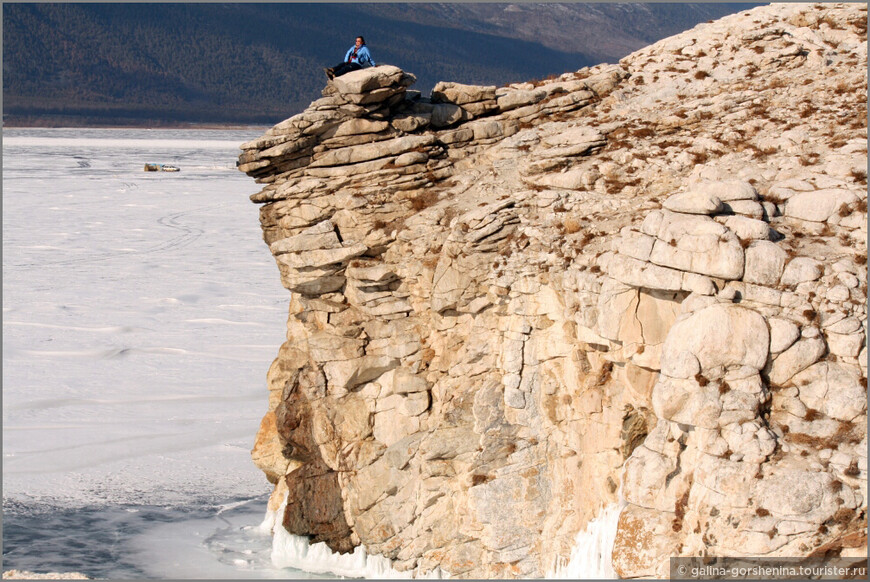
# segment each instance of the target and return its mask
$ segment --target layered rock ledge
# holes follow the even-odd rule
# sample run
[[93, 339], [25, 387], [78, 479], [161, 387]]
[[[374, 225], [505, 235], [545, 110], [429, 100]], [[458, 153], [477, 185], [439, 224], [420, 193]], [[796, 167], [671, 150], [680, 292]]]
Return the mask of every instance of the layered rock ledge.
[[623, 502], [612, 563], [620, 577], [667, 576], [669, 556], [736, 556], [866, 555], [866, 334], [867, 260], [866, 5], [774, 4], [705, 24], [637, 52], [620, 61], [540, 81], [501, 87], [439, 83], [427, 99], [412, 90], [414, 76], [391, 65], [365, 69], [333, 80], [311, 107], [243, 146], [238, 167], [265, 186], [257, 195], [263, 232], [290, 295], [287, 339], [268, 373], [269, 405], [252, 454], [275, 487], [270, 507], [281, 512], [283, 528], [344, 553], [358, 546], [393, 560], [394, 568], [421, 575], [439, 569], [455, 577], [541, 577], [568, 558], [576, 535], [608, 504]]

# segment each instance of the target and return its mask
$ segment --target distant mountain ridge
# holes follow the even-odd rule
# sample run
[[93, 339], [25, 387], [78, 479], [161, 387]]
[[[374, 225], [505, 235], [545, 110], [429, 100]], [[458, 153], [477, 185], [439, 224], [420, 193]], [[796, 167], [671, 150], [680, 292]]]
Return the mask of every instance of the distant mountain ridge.
[[544, 77], [604, 62], [613, 62], [636, 49], [707, 20], [750, 8], [749, 4], [99, 4], [4, 4], [3, 9], [4, 124], [18, 125], [102, 125], [198, 123], [272, 123], [298, 112], [319, 96], [325, 82], [322, 68], [338, 61], [357, 34], [365, 34], [377, 62], [397, 65], [418, 75], [417, 89], [427, 93], [438, 80], [483, 84], [498, 84]]

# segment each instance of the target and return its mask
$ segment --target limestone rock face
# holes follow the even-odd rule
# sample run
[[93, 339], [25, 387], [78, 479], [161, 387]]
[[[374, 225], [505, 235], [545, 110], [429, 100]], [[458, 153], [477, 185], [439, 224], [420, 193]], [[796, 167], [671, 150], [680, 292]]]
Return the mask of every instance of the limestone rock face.
[[270, 401], [252, 452], [255, 463], [277, 487], [270, 508], [287, 496], [283, 527], [343, 552], [360, 545], [414, 576], [441, 570], [457, 578], [542, 577], [570, 555], [576, 534], [607, 505], [622, 500], [612, 564], [622, 577], [667, 577], [669, 556], [790, 556], [866, 553], [866, 332], [867, 262], [866, 6], [858, 4], [774, 4], [708, 23], [629, 55], [618, 64], [587, 68], [549, 80], [500, 87], [439, 83], [429, 99], [409, 90], [415, 77], [391, 65], [365, 69], [332, 80], [311, 106], [243, 146], [238, 167], [264, 186], [256, 195], [263, 232], [290, 295], [287, 338], [267, 376]]

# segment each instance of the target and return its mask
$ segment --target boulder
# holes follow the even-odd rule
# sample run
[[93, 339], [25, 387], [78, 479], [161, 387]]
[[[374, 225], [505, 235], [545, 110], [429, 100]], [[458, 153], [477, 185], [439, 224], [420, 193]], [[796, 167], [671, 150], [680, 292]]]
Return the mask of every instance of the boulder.
[[763, 508], [781, 519], [807, 521], [814, 524], [822, 523], [838, 511], [837, 494], [831, 486], [834, 477], [825, 472], [817, 472], [796, 468], [790, 470], [784, 469], [759, 482], [756, 495], [757, 507]]
[[760, 203], [752, 200], [735, 200], [725, 203], [723, 201], [723, 211], [726, 212], [744, 216], [754, 219], [759, 220], [763, 218], [765, 214], [764, 206]]
[[675, 366], [685, 352], [698, 359], [702, 373], [709, 379], [724, 376], [727, 370], [744, 366], [760, 371], [766, 364], [770, 342], [768, 328], [764, 317], [755, 311], [735, 304], [715, 304], [677, 321], [671, 329], [664, 343], [662, 355], [662, 373], [675, 378], [686, 377]]
[[772, 231], [768, 223], [761, 220], [751, 218], [744, 216], [728, 216], [723, 222], [724, 226], [735, 233], [738, 238], [742, 240], [767, 240], [771, 238]]
[[[722, 403], [719, 397], [718, 386], [708, 382], [703, 387], [696, 379], [682, 379], [666, 376], [664, 370], [652, 391], [652, 401], [653, 409], [657, 417], [686, 425], [710, 429], [716, 429], [719, 425], [719, 419], [722, 412]], [[672, 370], [669, 364], [668, 371]]]
[[744, 254], [738, 238], [729, 230], [708, 217], [673, 213], [668, 212], [663, 215], [663, 219], [657, 229], [655, 235], [657, 239], [650, 254], [650, 262], [666, 267], [726, 279], [741, 279], [744, 269]]
[[822, 264], [817, 260], [807, 257], [797, 257], [789, 261], [784, 268], [780, 281], [784, 285], [795, 286], [801, 283], [815, 281], [821, 277], [824, 271]]
[[461, 107], [453, 104], [445, 103], [439, 103], [434, 106], [431, 115], [430, 122], [433, 127], [438, 128], [450, 126], [464, 120], [468, 120], [471, 116]]
[[399, 115], [393, 118], [389, 123], [396, 129], [406, 133], [411, 133], [424, 128], [430, 124], [431, 118], [431, 112], [426, 113], [416, 113]]
[[798, 326], [792, 322], [782, 318], [772, 317], [767, 319], [770, 329], [770, 350], [771, 354], [778, 354], [782, 352], [792, 345], [797, 341], [800, 336], [800, 332]]
[[470, 103], [492, 100], [496, 98], [496, 86], [469, 85], [452, 82], [442, 82], [437, 83], [432, 91], [431, 99], [433, 103], [449, 103], [463, 106]]
[[510, 91], [502, 95], [498, 96], [497, 101], [498, 106], [501, 111], [507, 111], [521, 107], [537, 103], [547, 97], [547, 91], [542, 89], [536, 90], [516, 90]]
[[709, 196], [718, 198], [720, 201], [728, 203], [744, 200], [755, 201], [759, 199], [758, 193], [755, 188], [751, 183], [741, 180], [730, 180], [710, 181], [700, 180], [690, 185], [690, 188], [703, 192]]
[[783, 214], [787, 217], [816, 222], [824, 222], [836, 214], [843, 205], [848, 205], [856, 202], [858, 198], [855, 193], [849, 190], [836, 188], [797, 193], [786, 201]]
[[743, 278], [745, 282], [774, 287], [778, 285], [788, 256], [786, 252], [777, 244], [767, 241], [754, 241], [745, 251], [745, 269]]
[[772, 363], [769, 374], [770, 381], [775, 384], [781, 385], [790, 380], [793, 376], [821, 359], [826, 350], [825, 342], [820, 338], [805, 338], [798, 341], [775, 358]]
[[381, 101], [413, 84], [417, 80], [414, 76], [403, 71], [397, 67], [389, 65], [382, 65], [374, 67], [364, 68], [335, 78], [331, 82], [340, 96], [345, 97], [355, 103], [362, 103], [366, 95], [370, 95], [381, 89], [391, 89], [378, 95], [383, 97]]
[[717, 197], [701, 191], [689, 191], [682, 193], [673, 195], [666, 199], [662, 206], [666, 209], [675, 212], [690, 214], [712, 215], [722, 211], [723, 207], [722, 201]]
[[808, 407], [822, 412], [828, 417], [843, 421], [851, 422], [866, 412], [867, 406], [866, 390], [860, 383], [858, 374], [851, 368], [833, 362], [819, 362], [792, 376], [792, 381], [798, 388], [800, 400]]

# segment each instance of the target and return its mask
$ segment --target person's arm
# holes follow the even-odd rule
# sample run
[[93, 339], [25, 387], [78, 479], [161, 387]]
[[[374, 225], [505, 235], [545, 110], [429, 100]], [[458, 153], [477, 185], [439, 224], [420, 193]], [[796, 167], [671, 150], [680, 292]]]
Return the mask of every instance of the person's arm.
[[349, 59], [355, 47], [351, 47], [346, 53], [344, 58], [344, 62], [348, 62]]
[[371, 56], [370, 52], [367, 47], [363, 46], [360, 51], [359, 60], [362, 65], [362, 62], [367, 62], [369, 66], [374, 67], [376, 65]]

